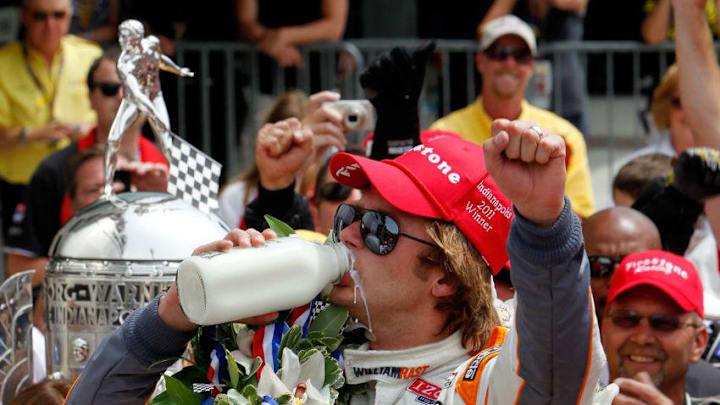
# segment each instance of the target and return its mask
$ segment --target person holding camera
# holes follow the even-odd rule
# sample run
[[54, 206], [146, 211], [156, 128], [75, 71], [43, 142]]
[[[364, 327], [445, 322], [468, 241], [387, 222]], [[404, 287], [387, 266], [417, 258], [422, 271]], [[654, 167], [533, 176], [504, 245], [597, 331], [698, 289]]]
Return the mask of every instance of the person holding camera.
[[[106, 141], [109, 131], [122, 97], [122, 87], [115, 67], [117, 52], [110, 51], [105, 53], [92, 64], [87, 76], [90, 104], [98, 118], [97, 126], [81, 139], [67, 147], [51, 155], [41, 163], [33, 175], [24, 201], [15, 212], [11, 226], [11, 234], [6, 243], [5, 250], [8, 256], [8, 275], [31, 268], [36, 270], [33, 280], [35, 291], [39, 294], [41, 282], [44, 278], [44, 271], [51, 242], [59, 229], [72, 215], [70, 195], [66, 192], [65, 168], [67, 163], [76, 153], [96, 145], [103, 145]], [[164, 157], [151, 141], [141, 136], [140, 131], [144, 121], [139, 119], [128, 131], [120, 148], [130, 161], [124, 168], [132, 179], [132, 183], [140, 190], [164, 191], [167, 185], [168, 167]], [[36, 323], [42, 320], [42, 316], [35, 316]]]

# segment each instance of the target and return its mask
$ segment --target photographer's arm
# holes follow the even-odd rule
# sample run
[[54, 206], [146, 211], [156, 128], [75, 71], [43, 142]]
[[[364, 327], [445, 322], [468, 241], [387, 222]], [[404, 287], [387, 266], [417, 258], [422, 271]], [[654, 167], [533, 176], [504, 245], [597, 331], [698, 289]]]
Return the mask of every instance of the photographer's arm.
[[[706, 21], [704, 0], [673, 0], [676, 36], [676, 52], [679, 80], [679, 89], [686, 121], [692, 129], [695, 146], [704, 146], [720, 150], [720, 72], [710, 30]], [[720, 241], [720, 197], [707, 199], [705, 206], [705, 212], [717, 241]]]
[[643, 20], [641, 28], [641, 34], [643, 39], [647, 44], [654, 45], [662, 42], [667, 39], [669, 30], [672, 22], [671, 13], [671, 0], [659, 0], [653, 9], [647, 14]]

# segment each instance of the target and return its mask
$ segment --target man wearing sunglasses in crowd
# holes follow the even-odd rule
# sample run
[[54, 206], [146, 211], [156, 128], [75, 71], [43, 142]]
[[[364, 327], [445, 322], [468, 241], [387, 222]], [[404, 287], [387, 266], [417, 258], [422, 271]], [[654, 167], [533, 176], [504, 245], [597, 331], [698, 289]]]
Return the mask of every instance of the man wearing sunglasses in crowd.
[[626, 207], [611, 207], [594, 214], [583, 221], [582, 228], [586, 250], [590, 264], [591, 286], [598, 319], [602, 318], [607, 299], [607, 294], [611, 278], [615, 270], [624, 257], [629, 254], [656, 249], [661, 249], [661, 244], [659, 231], [652, 221], [640, 212]]
[[699, 361], [708, 341], [708, 331], [704, 324], [703, 287], [694, 265], [682, 257], [666, 251], [651, 250], [626, 256], [615, 271], [608, 292], [601, 331], [603, 344], [608, 360], [610, 379], [620, 386], [620, 393], [613, 404], [618, 405], [642, 403], [656, 405], [720, 404], [720, 389], [715, 378], [713, 387], [700, 398], [693, 397], [686, 387], [689, 366]]
[[581, 133], [568, 121], [551, 112], [529, 104], [525, 99], [526, 88], [534, 69], [534, 59], [537, 50], [536, 39], [530, 26], [513, 15], [505, 15], [487, 23], [480, 38], [479, 52], [476, 56], [477, 71], [482, 75], [482, 92], [475, 102], [465, 108], [451, 113], [432, 124], [431, 129], [438, 129], [458, 133], [465, 139], [481, 144], [491, 136], [491, 122], [500, 118], [535, 121], [540, 127], [547, 128], [560, 135], [565, 139], [567, 151], [567, 174], [566, 193], [573, 205], [573, 210], [583, 218], [590, 216], [594, 210], [590, 173], [585, 142]]
[[2, 69], [0, 80], [0, 205], [3, 237], [7, 238], [13, 212], [21, 201], [24, 192], [37, 165], [49, 155], [81, 137], [95, 120], [95, 115], [88, 104], [85, 76], [90, 65], [102, 52], [96, 44], [68, 34], [72, 11], [71, 0], [23, 0], [20, 20], [24, 28], [24, 39], [7, 44], [0, 51], [0, 65]]
[[[351, 316], [366, 326], [368, 341], [357, 349], [344, 350], [345, 376], [353, 404], [376, 403], [510, 404], [566, 403], [590, 404], [604, 359], [589, 293], [589, 275], [579, 223], [565, 195], [565, 144], [561, 137], [526, 122], [498, 121], [493, 124], [493, 136], [483, 147], [446, 134], [433, 137], [394, 160], [377, 161], [344, 153], [333, 156], [329, 168], [338, 183], [363, 190], [363, 197], [356, 205], [342, 204], [335, 215], [334, 235], [354, 252], [359, 279], [365, 291], [367, 312], [363, 302], [354, 300], [355, 282], [346, 274], [329, 296], [332, 302], [349, 308]], [[175, 286], [150, 305], [133, 313], [117, 332], [100, 345], [68, 399], [68, 404], [95, 404], [106, 403], [143, 404], [163, 369], [152, 362], [181, 353], [197, 327], [182, 314]], [[493, 303], [490, 278], [506, 264], [509, 256], [517, 295], [515, 326], [509, 330], [501, 327]], [[274, 236], [273, 231], [233, 230], [222, 240], [198, 248], [195, 253], [261, 245]], [[413, 367], [420, 374], [410, 376], [383, 372], [393, 367]], [[419, 381], [427, 390], [411, 389]]]
[[[12, 233], [6, 242], [6, 252], [8, 256], [8, 274], [32, 268], [37, 270], [32, 283], [39, 290], [40, 283], [43, 279], [47, 255], [53, 238], [59, 229], [72, 216], [71, 203], [66, 187], [65, 169], [68, 161], [79, 152], [96, 145], [104, 145], [122, 97], [122, 87], [115, 67], [118, 51], [108, 51], [93, 62], [87, 74], [87, 81], [89, 89], [89, 102], [97, 117], [97, 124], [82, 138], [63, 149], [54, 153], [41, 163], [33, 175], [23, 203], [15, 212], [11, 226]], [[122, 153], [130, 159], [118, 168], [129, 172], [132, 177], [132, 183], [138, 190], [153, 191], [165, 191], [168, 171], [165, 159], [151, 141], [139, 134], [145, 120], [137, 120], [127, 132], [121, 145]], [[35, 316], [36, 321], [43, 318]]]
[[[631, 254], [652, 250], [661, 250], [661, 241], [659, 231], [653, 222], [639, 211], [625, 207], [612, 207], [596, 213], [584, 221], [582, 225], [586, 251], [589, 258], [592, 292], [596, 308], [597, 317], [601, 320], [605, 313], [610, 283], [616, 270], [624, 258]], [[686, 390], [692, 397], [703, 397], [716, 392], [717, 381], [720, 381], [720, 370], [715, 369], [705, 359], [695, 363], [689, 364], [685, 385]]]

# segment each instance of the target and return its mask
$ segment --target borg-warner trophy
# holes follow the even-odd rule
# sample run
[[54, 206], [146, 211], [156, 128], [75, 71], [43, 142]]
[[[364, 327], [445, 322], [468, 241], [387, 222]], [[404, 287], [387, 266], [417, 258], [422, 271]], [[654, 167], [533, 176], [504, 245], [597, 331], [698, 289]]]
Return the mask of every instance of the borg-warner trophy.
[[[227, 226], [210, 211], [217, 206], [217, 194], [220, 165], [171, 132], [168, 115], [159, 85], [158, 68], [184, 76], [192, 76], [192, 72], [176, 65], [159, 51], [157, 38], [153, 36], [144, 37], [142, 24], [134, 20], [126, 20], [119, 26], [119, 36], [122, 52], [118, 60], [118, 69], [124, 92], [122, 101], [110, 131], [105, 159], [106, 182], [103, 194], [99, 200], [77, 212], [56, 235], [50, 249], [50, 259], [46, 268], [47, 341], [48, 373], [60, 372], [64, 377], [71, 378], [78, 374], [102, 339], [120, 326], [132, 311], [148, 303], [172, 283], [179, 263], [199, 245], [222, 238], [227, 232]], [[169, 194], [141, 192], [114, 194], [112, 184], [118, 147], [125, 129], [142, 115], [147, 118], [170, 168], [168, 187]]]

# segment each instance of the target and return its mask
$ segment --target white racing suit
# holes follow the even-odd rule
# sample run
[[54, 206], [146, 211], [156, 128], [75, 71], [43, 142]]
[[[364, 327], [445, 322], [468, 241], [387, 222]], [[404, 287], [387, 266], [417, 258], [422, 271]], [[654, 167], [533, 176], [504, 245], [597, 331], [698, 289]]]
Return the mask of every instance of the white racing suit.
[[[471, 356], [462, 345], [459, 332], [433, 344], [395, 351], [371, 351], [365, 346], [355, 350], [346, 349], [344, 353], [346, 382], [355, 386], [351, 404], [428, 404], [559, 405], [590, 404], [605, 358], [600, 342], [589, 285], [589, 271], [579, 221], [571, 211], [569, 202], [566, 197], [564, 211], [552, 227], [540, 228], [516, 214], [507, 243], [512, 266], [511, 275], [516, 293], [515, 316], [510, 329], [496, 327], [489, 341], [478, 354]], [[147, 368], [155, 361], [181, 353], [192, 334], [178, 334], [168, 327], [157, 316], [157, 299], [148, 306], [133, 313], [119, 330], [105, 340], [94, 354], [66, 402], [73, 405], [108, 404], [144, 404], [164, 368], [160, 367]]]

